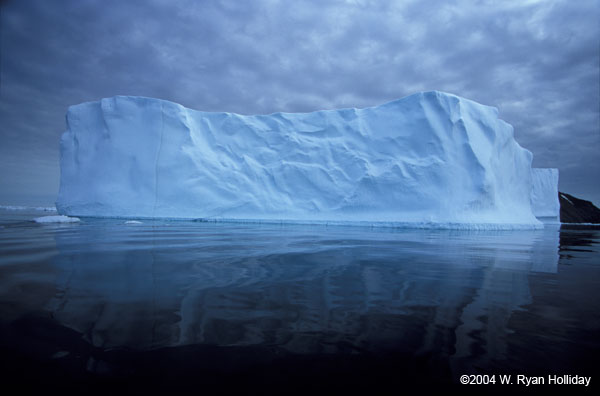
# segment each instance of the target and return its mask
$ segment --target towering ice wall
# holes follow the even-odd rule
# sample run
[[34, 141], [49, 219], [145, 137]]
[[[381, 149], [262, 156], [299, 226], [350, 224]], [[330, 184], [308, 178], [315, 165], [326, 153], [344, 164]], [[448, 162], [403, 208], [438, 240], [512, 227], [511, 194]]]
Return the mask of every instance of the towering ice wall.
[[560, 205], [558, 195], [558, 178], [559, 176], [558, 169], [548, 168], [532, 168], [532, 183], [531, 202], [534, 215], [539, 218], [550, 218], [560, 222]]
[[70, 107], [67, 116], [68, 129], [61, 138], [61, 181], [57, 207], [61, 214], [80, 216], [102, 216], [319, 221], [408, 223], [414, 225], [432, 224], [436, 225], [479, 224], [492, 227], [540, 227], [532, 212], [530, 200], [532, 185], [531, 154], [514, 140], [512, 127], [498, 118], [497, 110], [453, 95], [434, 91], [417, 94], [371, 108], [245, 116], [236, 114], [195, 111], [167, 101], [138, 97], [120, 96]]

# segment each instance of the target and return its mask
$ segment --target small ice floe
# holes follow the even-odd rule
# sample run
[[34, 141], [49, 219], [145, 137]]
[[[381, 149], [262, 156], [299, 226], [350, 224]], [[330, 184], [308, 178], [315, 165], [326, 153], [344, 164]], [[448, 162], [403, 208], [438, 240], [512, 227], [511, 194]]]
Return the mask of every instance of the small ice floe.
[[128, 220], [127, 222], [126, 220], [124, 224], [128, 225], [139, 224], [144, 224], [140, 221], [132, 220]]
[[78, 222], [81, 220], [80, 219], [76, 217], [72, 217], [61, 215], [57, 215], [53, 216], [47, 216], [39, 217], [32, 220], [38, 223], [71, 223]]

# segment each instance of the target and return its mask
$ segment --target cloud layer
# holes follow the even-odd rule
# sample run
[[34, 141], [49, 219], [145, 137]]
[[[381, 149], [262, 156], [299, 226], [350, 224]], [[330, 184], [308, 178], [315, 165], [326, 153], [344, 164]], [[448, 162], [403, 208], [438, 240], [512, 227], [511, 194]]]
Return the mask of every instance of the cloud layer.
[[1, 28], [0, 143], [0, 203], [46, 203], [54, 201], [59, 182], [58, 139], [64, 128], [64, 114], [69, 105], [119, 94], [148, 96], [171, 100], [188, 107], [210, 111], [228, 111], [246, 114], [372, 106], [419, 91], [435, 89], [450, 92], [499, 108], [501, 117], [513, 125], [518, 143], [534, 152], [534, 166], [560, 168], [562, 190], [600, 204], [600, 159], [599, 6], [597, 0], [559, 1], [354, 1], [149, 1], [29, 1], [2, 2]]

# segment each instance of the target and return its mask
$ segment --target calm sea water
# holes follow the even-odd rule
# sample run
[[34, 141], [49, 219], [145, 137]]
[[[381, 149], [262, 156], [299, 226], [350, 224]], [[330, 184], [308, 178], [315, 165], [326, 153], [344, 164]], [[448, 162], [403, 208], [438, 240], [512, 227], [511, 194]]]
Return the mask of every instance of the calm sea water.
[[600, 228], [591, 226], [547, 226], [544, 230], [483, 232], [346, 227], [204, 223], [181, 221], [145, 221], [141, 224], [124, 224], [124, 220], [85, 219], [75, 224], [37, 224], [29, 220], [49, 213], [0, 210], [0, 340], [3, 381], [15, 381], [23, 387], [109, 389], [163, 390], [243, 387], [247, 392], [273, 389], [311, 392], [345, 388], [390, 389], [433, 385], [463, 387], [458, 378], [464, 374], [587, 375], [600, 382], [596, 362], [600, 346]]

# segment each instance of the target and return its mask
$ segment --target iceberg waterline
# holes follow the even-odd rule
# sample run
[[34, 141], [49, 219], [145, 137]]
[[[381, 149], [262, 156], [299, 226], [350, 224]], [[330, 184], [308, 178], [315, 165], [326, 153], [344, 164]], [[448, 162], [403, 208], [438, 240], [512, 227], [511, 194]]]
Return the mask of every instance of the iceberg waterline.
[[541, 226], [531, 208], [540, 201], [533, 199], [532, 154], [514, 140], [512, 127], [498, 118], [496, 109], [453, 95], [435, 91], [421, 93], [371, 108], [317, 111], [312, 113], [280, 113], [245, 116], [236, 114], [195, 111], [171, 102], [149, 98], [120, 96], [70, 107], [67, 116], [68, 129], [61, 138], [61, 183], [57, 205], [58, 213], [73, 216], [148, 218], [196, 218], [227, 221], [380, 224], [443, 226], [453, 228], [537, 228]]

